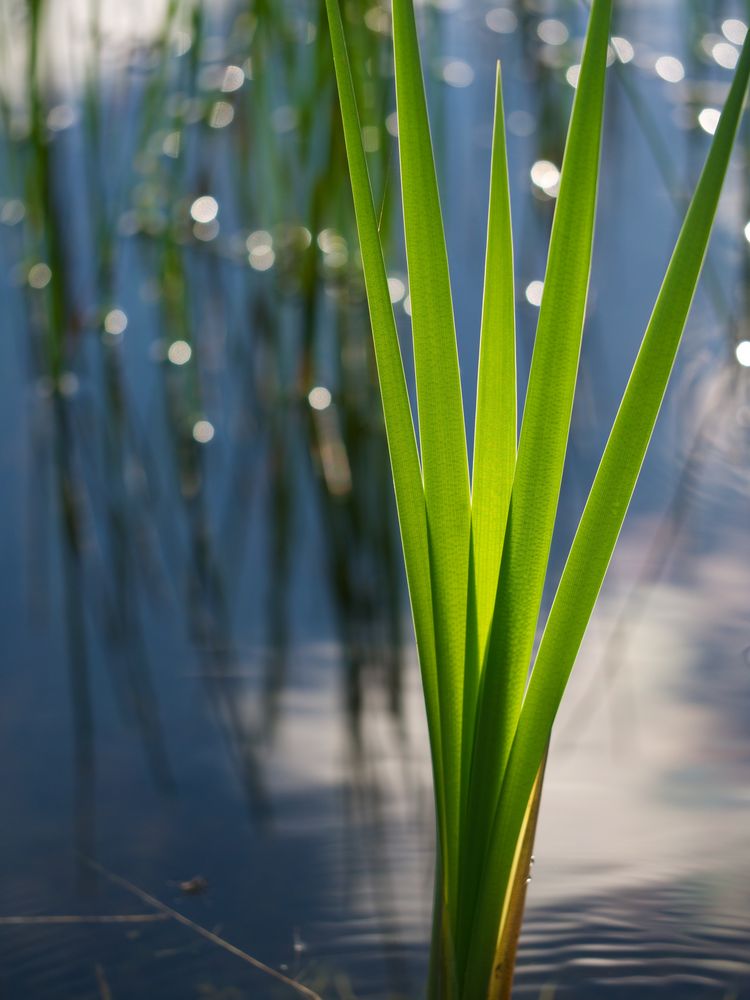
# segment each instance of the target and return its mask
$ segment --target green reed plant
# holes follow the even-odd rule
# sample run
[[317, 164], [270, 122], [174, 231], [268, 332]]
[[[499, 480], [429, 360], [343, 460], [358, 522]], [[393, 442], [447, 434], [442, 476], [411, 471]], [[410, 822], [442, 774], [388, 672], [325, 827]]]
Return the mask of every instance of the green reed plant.
[[429, 729], [436, 804], [438, 855], [429, 996], [449, 1000], [496, 1000], [510, 995], [513, 958], [545, 758], [553, 722], [625, 516], [662, 401], [702, 267], [750, 76], [750, 42], [745, 43], [725, 107], [664, 279], [568, 557], [529, 676], [569, 432], [591, 267], [612, 0], [593, 0], [567, 140], [520, 434], [517, 439], [513, 251], [500, 70], [497, 79], [472, 480], [469, 468], [449, 272], [412, 0], [393, 0], [393, 30], [402, 202], [411, 299], [419, 436], [417, 445], [369, 177], [339, 0], [326, 1], [364, 272]]

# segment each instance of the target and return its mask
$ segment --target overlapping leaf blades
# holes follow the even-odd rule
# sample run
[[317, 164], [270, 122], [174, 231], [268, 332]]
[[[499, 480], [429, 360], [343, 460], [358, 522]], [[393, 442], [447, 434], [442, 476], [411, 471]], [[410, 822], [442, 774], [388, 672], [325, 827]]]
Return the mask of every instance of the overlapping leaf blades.
[[561, 185], [556, 209], [511, 495], [507, 528], [486, 655], [481, 696], [476, 709], [476, 733], [467, 802], [467, 861], [462, 896], [459, 963], [465, 958], [466, 941], [494, 811], [521, 704], [539, 612], [561, 481], [577, 372], [591, 264], [611, 4], [611, 0], [596, 0], [593, 6], [562, 169]]
[[422, 469], [428, 535], [436, 652], [440, 670], [438, 681], [443, 768], [446, 834], [443, 861], [448, 895], [447, 906], [452, 920], [457, 895], [465, 644], [470, 518], [469, 478], [461, 388], [448, 266], [414, 15], [412, 3], [398, 0], [393, 5], [393, 36], [403, 211], [410, 293]]
[[[495, 815], [483, 876], [483, 893], [476, 909], [470, 961], [481, 962], [483, 927], [493, 921], [497, 906], [490, 886], [503, 883], [504, 873], [511, 870], [512, 854], [507, 845], [515, 842], [555, 716], [619, 534], [657, 418], [699, 278], [750, 79], [750, 36], [745, 42], [732, 85], [706, 163], [688, 211], [588, 499], [549, 616], [528, 687]], [[468, 976], [466, 997], [483, 981], [479, 968], [473, 984]]]
[[338, 0], [327, 0], [331, 38], [367, 295], [373, 330], [373, 336], [396, 499], [429, 725], [438, 815], [438, 826], [441, 842], [445, 841], [442, 747], [426, 517], [423, 484], [408, 395], [363, 145], [353, 83]]
[[430, 730], [440, 853], [430, 991], [433, 996], [469, 1000], [501, 995], [490, 987], [503, 908], [510, 892], [518, 841], [559, 702], [607, 568], [657, 416], [699, 276], [750, 77], [750, 42], [745, 43], [732, 87], [573, 544], [524, 697], [564, 463], [590, 275], [611, 0], [594, 0], [566, 149], [517, 457], [512, 244], [500, 77], [497, 86], [472, 492], [470, 500], [463, 412], [448, 267], [412, 0], [393, 0], [394, 46], [404, 218], [412, 307], [421, 457], [418, 453], [362, 143], [339, 0], [326, 0], [405, 558]]

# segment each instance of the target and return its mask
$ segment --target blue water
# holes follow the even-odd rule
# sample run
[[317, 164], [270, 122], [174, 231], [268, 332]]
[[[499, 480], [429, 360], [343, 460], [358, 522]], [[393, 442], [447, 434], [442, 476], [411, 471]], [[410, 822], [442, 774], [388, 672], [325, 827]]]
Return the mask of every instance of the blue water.
[[[144, 47], [103, 66], [101, 143], [94, 156], [79, 90], [48, 91], [47, 106], [71, 105], [79, 120], [49, 137], [55, 210], [40, 229], [29, 206], [39, 154], [28, 139], [3, 135], [0, 198], [24, 201], [26, 217], [0, 225], [3, 296], [0, 345], [1, 599], [3, 654], [0, 670], [0, 998], [281, 998], [295, 991], [157, 907], [154, 898], [250, 956], [327, 997], [418, 997], [424, 981], [432, 871], [432, 806], [424, 725], [361, 291], [356, 280], [344, 173], [323, 184], [332, 93], [324, 87], [310, 141], [288, 112], [312, 90], [308, 61], [318, 46], [295, 21], [289, 77], [274, 62], [266, 95], [249, 75], [241, 89], [202, 98], [205, 117], [219, 100], [233, 105], [235, 121], [220, 129], [185, 125], [183, 159], [136, 157], [153, 60]], [[750, 798], [750, 646], [748, 498], [750, 382], [736, 346], [748, 338], [746, 126], [729, 177], [704, 280], [650, 455], [554, 736], [516, 982], [518, 997], [741, 998], [750, 994]], [[557, 577], [677, 232], [682, 203], [663, 170], [691, 188], [710, 139], [694, 122], [701, 108], [719, 106], [731, 74], [706, 53], [722, 42], [721, 21], [744, 14], [739, 2], [692, 10], [671, 2], [617, 4], [616, 33], [633, 43], [635, 59], [611, 69], [589, 318], [550, 580]], [[525, 297], [530, 282], [542, 279], [553, 201], [530, 183], [531, 165], [544, 158], [559, 166], [582, 12], [563, 2], [525, 5], [515, 31], [502, 35], [487, 28], [488, 6], [470, 2], [425, 18], [425, 43], [467, 407], [474, 396], [494, 61], [504, 62], [517, 267], [520, 385], [525, 383], [537, 310]], [[212, 15], [200, 60], [209, 66], [242, 63], [241, 33], [229, 9]], [[176, 66], [150, 125], [158, 151], [173, 128], [168, 92], [190, 93], [179, 36], [170, 56]], [[51, 393], [50, 305], [61, 285], [66, 293], [61, 393]], [[218, 200], [219, 236], [197, 235], [187, 209], [206, 192]], [[248, 266], [245, 237], [254, 234], [268, 230], [277, 256], [268, 271]], [[307, 283], [303, 225], [329, 234], [315, 253], [316, 279]], [[558, 17], [572, 34], [564, 46], [541, 45], [537, 28]], [[686, 78], [671, 84], [652, 68], [661, 54], [681, 59]], [[51, 257], [56, 238], [64, 254], [47, 285], [28, 268]], [[331, 387], [332, 405], [317, 411], [306, 400], [312, 386]], [[402, 243], [391, 237], [388, 270], [404, 278]], [[107, 333], [104, 317], [116, 307], [128, 314], [124, 333]], [[169, 348], [184, 341], [192, 354], [184, 366], [170, 360]], [[408, 358], [408, 317], [400, 300], [395, 307]], [[379, 163], [393, 183], [393, 151]], [[266, 110], [284, 127], [263, 132]], [[394, 108], [387, 81], [382, 110]]]

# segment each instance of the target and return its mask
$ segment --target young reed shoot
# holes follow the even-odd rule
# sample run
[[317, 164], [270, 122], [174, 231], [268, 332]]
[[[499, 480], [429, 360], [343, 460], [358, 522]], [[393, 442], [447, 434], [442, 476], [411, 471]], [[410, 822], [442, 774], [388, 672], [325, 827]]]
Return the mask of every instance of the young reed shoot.
[[429, 997], [444, 1000], [499, 1000], [510, 995], [513, 957], [546, 754], [553, 722], [616, 543], [657, 418], [699, 278], [750, 79], [750, 41], [746, 40], [710, 151], [681, 230], [569, 554], [534, 662], [532, 657], [567, 448], [591, 271], [612, 0], [593, 0], [564, 155], [530, 373], [517, 437], [513, 248], [500, 67], [497, 73], [472, 480], [469, 469], [449, 270], [421, 64], [413, 0], [393, 0], [393, 33], [402, 203], [411, 300], [419, 437], [417, 444], [368, 171], [339, 0], [326, 0], [340, 104], [429, 730], [436, 806], [438, 851]]

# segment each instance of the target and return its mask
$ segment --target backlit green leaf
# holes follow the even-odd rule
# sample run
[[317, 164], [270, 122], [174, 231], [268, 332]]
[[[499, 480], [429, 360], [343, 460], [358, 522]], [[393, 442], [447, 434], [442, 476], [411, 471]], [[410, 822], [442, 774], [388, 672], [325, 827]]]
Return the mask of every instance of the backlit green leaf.
[[464, 663], [470, 527], [470, 501], [464, 418], [448, 264], [412, 0], [393, 0], [393, 34], [403, 211], [411, 304], [421, 457], [428, 531], [440, 703], [447, 832], [446, 878], [451, 890], [451, 911], [456, 889], [460, 802]]

